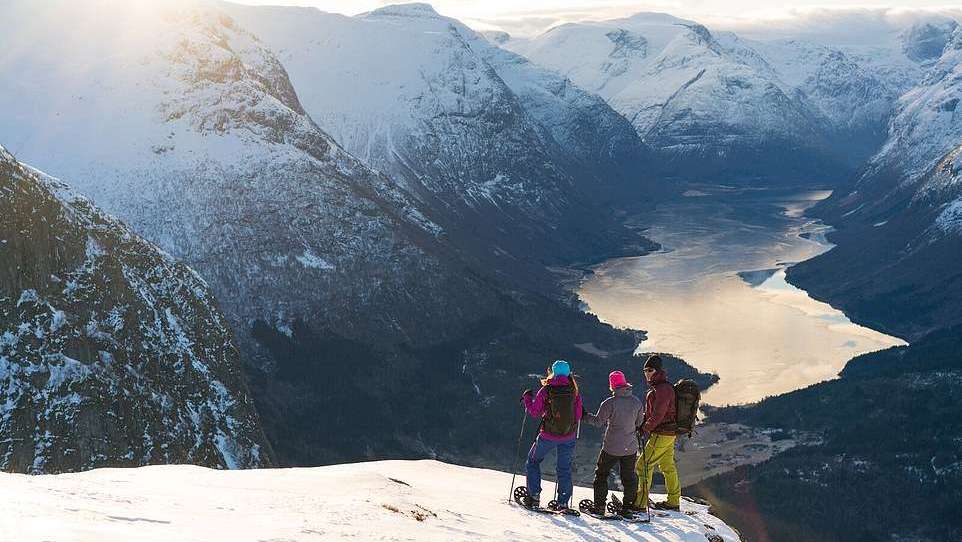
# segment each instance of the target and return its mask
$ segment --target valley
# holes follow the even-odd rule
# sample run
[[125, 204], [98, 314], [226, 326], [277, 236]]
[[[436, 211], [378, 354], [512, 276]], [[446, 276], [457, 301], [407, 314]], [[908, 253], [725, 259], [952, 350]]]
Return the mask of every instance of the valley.
[[[390, 488], [392, 503], [364, 503], [354, 521], [387, 529], [411, 520], [442, 540], [431, 519], [459, 522], [472, 537], [514, 513], [474, 516], [436, 504], [442, 492], [385, 480], [385, 467], [402, 470], [427, 488], [428, 468], [466, 480], [472, 467], [511, 470], [522, 416], [517, 399], [555, 358], [569, 360], [591, 409], [608, 395], [607, 373], [622, 369], [642, 395], [641, 354], [663, 352], [670, 379], [693, 378], [705, 392], [702, 432], [677, 450], [686, 486], [706, 498], [748, 540], [943, 540], [958, 530], [962, 310], [962, 13], [871, 9], [744, 27], [646, 11], [603, 20], [571, 20], [528, 35], [483, 30], [425, 4], [386, 5], [351, 16], [310, 8], [221, 1], [8, 0], [2, 10], [13, 24], [0, 35], [0, 469], [17, 474], [88, 473], [14, 481], [40, 501], [66, 487], [111, 485], [111, 468], [183, 463], [227, 470], [417, 459], [442, 463], [366, 463], [299, 472], [320, 481], [356, 477], [366, 493]], [[137, 508], [172, 511], [145, 500], [119, 515], [73, 509], [72, 525], [146, 523], [160, 539], [175, 522]], [[170, 466], [170, 475], [251, 491], [250, 482], [291, 484], [284, 473], [219, 473]], [[283, 531], [294, 539], [364, 533], [353, 523], [309, 525], [292, 512]], [[575, 478], [590, 482], [602, 434], [587, 429], [577, 447]], [[319, 511], [306, 494], [260, 504]], [[168, 492], [153, 466], [132, 475], [153, 491]], [[703, 527], [680, 522], [673, 538], [704, 540]], [[487, 479], [474, 500], [493, 494], [504, 473], [474, 473]], [[21, 526], [44, 530], [36, 515], [20, 508]], [[531, 422], [520, 437], [528, 443], [538, 429]], [[631, 538], [635, 531], [614, 529], [607, 536]], [[811, 507], [840, 500], [858, 505]], [[223, 523], [222, 509], [204, 511]]]

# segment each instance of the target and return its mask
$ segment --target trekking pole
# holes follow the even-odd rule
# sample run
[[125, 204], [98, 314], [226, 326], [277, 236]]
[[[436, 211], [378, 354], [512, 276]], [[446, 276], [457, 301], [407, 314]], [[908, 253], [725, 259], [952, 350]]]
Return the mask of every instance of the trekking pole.
[[511, 502], [513, 494], [516, 475], [519, 465], [522, 442], [527, 416], [527, 412], [525, 408], [522, 408], [523, 415], [520, 434], [518, 440], [515, 461], [512, 471], [512, 476], [511, 485], [509, 492], [508, 503]]
[[648, 469], [646, 453], [647, 443], [647, 439], [643, 440], [641, 435], [639, 433], [638, 438], [639, 444], [642, 448], [642, 455], [644, 479], [643, 481], [645, 489], [646, 512], [649, 524], [651, 521], [651, 515], [650, 511], [651, 503], [650, 486], [648, 478]]

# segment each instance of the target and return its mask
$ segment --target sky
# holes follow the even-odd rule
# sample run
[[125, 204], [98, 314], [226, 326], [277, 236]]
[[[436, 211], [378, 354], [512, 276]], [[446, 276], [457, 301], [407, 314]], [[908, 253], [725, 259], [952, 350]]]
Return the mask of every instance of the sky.
[[[957, 18], [962, 18], [962, 5], [945, 0], [837, 0], [830, 2], [823, 0], [787, 0], [776, 4], [757, 0], [463, 0], [435, 0], [429, 2], [441, 14], [459, 19], [478, 30], [504, 30], [515, 35], [534, 35], [563, 22], [610, 19], [628, 15], [642, 11], [659, 11], [694, 20], [718, 29], [739, 30], [771, 24], [791, 24], [827, 12], [880, 12], [893, 16], [902, 16], [905, 12], [926, 11], [946, 12]], [[314, 6], [325, 11], [354, 15], [388, 4], [403, 3], [403, 0], [231, 0], [247, 4], [273, 4]]]

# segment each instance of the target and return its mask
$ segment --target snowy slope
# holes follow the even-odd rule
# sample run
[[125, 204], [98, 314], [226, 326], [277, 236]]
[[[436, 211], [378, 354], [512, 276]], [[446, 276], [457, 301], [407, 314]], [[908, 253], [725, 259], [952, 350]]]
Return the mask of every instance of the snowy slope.
[[873, 160], [872, 169], [876, 171], [880, 168], [897, 166], [909, 178], [915, 178], [931, 168], [947, 153], [962, 141], [962, 109], [958, 106], [962, 98], [962, 27], [957, 27], [938, 58], [930, 67], [918, 86], [901, 97], [897, 114], [892, 122], [889, 140]]
[[[108, 469], [68, 475], [33, 477], [0, 474], [0, 494], [8, 504], [0, 515], [0, 533], [17, 533], [17, 541], [55, 540], [62, 542], [157, 541], [337, 540], [434, 541], [467, 540], [639, 540], [655, 542], [706, 542], [708, 532], [727, 542], [739, 541], [737, 534], [700, 505], [683, 501], [683, 513], [671, 513], [669, 518], [656, 517], [651, 525], [603, 522], [588, 518], [563, 518], [533, 514], [505, 501], [512, 476], [501, 472], [460, 467], [433, 461], [387, 461], [302, 469], [218, 472], [190, 466], [169, 466], [122, 470]], [[575, 499], [588, 498], [591, 490], [576, 487]]]
[[134, 234], [130, 228], [102, 212], [60, 182], [18, 163], [0, 146], [0, 435], [0, 469], [35, 473], [73, 471], [105, 466], [126, 466], [178, 462], [230, 468], [254, 467], [269, 464], [268, 450], [241, 371], [241, 359], [230, 330], [206, 283], [191, 270]]
[[473, 49], [479, 53], [517, 97], [527, 113], [539, 123], [564, 152], [561, 158], [570, 161], [575, 176], [584, 179], [583, 183], [619, 197], [624, 194], [636, 200], [654, 195], [666, 189], [665, 182], [653, 187], [646, 176], [654, 158], [626, 119], [611, 108], [600, 96], [586, 92], [566, 78], [554, 71], [537, 65], [522, 56], [481, 39], [480, 35], [459, 27]]
[[793, 91], [801, 95], [832, 139], [845, 146], [860, 160], [872, 155], [886, 138], [888, 124], [900, 95], [908, 89], [904, 84], [908, 80], [914, 84], [921, 75], [921, 68], [893, 50], [888, 50], [881, 58], [889, 59], [899, 69], [884, 70], [876, 63], [871, 63], [861, 54], [815, 43], [796, 40], [780, 40], [769, 42], [749, 42], [752, 48], [759, 52]]
[[308, 113], [347, 150], [385, 173], [435, 211], [443, 227], [463, 245], [487, 243], [506, 259], [540, 259], [552, 261], [581, 257], [597, 248], [616, 244], [617, 237], [603, 234], [610, 214], [593, 205], [605, 191], [626, 184], [639, 185], [644, 196], [643, 146], [619, 116], [602, 101], [568, 85], [566, 81], [498, 49], [463, 24], [437, 14], [428, 4], [389, 6], [352, 18], [300, 8], [224, 6], [236, 20], [256, 33], [283, 61]]
[[[192, 3], [129, 3], [108, 1], [50, 2], [39, 8], [32, 2], [18, 1], [7, 7], [34, 23], [0, 35], [0, 66], [17, 76], [1, 87], [0, 136], [8, 138], [19, 155], [72, 182], [82, 192], [132, 225], [136, 231], [192, 265], [209, 281], [247, 348], [251, 346], [250, 326], [257, 321], [286, 334], [299, 318], [315, 327], [339, 326], [359, 337], [376, 340], [434, 332], [444, 335], [444, 319], [424, 317], [430, 310], [443, 313], [449, 302], [445, 281], [454, 280], [426, 250], [441, 231], [406, 194], [341, 150], [305, 113], [282, 65], [256, 38], [215, 9]], [[394, 298], [417, 297], [422, 306], [397, 304]], [[364, 326], [344, 326], [343, 322], [357, 322], [363, 316]], [[89, 20], [110, 11], [111, 19]]]
[[918, 85], [900, 97], [896, 114], [890, 124], [889, 137], [878, 153], [874, 156], [851, 188], [836, 195], [829, 203], [834, 205], [850, 219], [874, 220], [878, 222], [887, 218], [886, 212], [901, 212], [900, 202], [907, 198], [916, 203], [935, 204], [951, 201], [960, 190], [958, 183], [958, 148], [962, 142], [962, 27], [957, 27], [939, 56], [929, 67]]
[[[414, 177], [409, 187], [370, 169], [348, 154], [309, 116], [283, 64], [286, 60], [223, 10], [223, 3], [101, 0], [5, 1], [4, 12], [22, 23], [0, 34], [0, 133], [22, 157], [63, 178], [204, 277], [233, 328], [263, 425], [279, 462], [306, 464], [405, 454], [481, 461], [497, 454], [509, 439], [492, 439], [478, 447], [474, 423], [484, 428], [503, 411], [515, 411], [515, 390], [531, 371], [530, 360], [562, 355], [592, 360], [572, 345], [590, 342], [620, 352], [635, 341], [628, 333], [619, 333], [544, 294], [558, 292], [539, 258], [550, 249], [532, 239], [553, 239], [560, 255], [583, 254], [621, 241], [598, 228], [586, 240], [564, 233], [560, 223], [544, 219], [574, 200], [575, 193], [552, 191], [572, 184], [569, 174], [527, 177], [516, 168], [497, 176], [504, 162], [552, 173], [560, 167], [545, 151], [551, 138], [469, 46], [460, 47], [450, 61], [485, 79], [462, 90], [457, 77], [424, 104], [441, 133], [468, 134], [458, 127], [480, 122], [459, 112], [458, 101], [477, 92], [500, 99], [464, 108], [492, 120], [477, 139], [447, 139], [437, 162], [426, 162], [440, 177]], [[497, 276], [492, 262], [526, 259], [528, 272]], [[363, 97], [367, 88], [348, 79], [333, 82], [330, 91]], [[465, 221], [458, 236], [447, 227], [458, 224], [451, 209], [476, 213], [480, 221]], [[462, 181], [457, 165], [491, 157], [496, 157]], [[433, 192], [413, 189], [452, 183], [450, 208]], [[540, 289], [534, 294], [519, 288], [516, 274]], [[458, 418], [436, 408], [439, 402], [462, 414]], [[320, 50], [323, 55], [348, 54], [344, 48]], [[438, 34], [420, 38], [433, 47]], [[606, 366], [587, 368], [602, 377]], [[608, 212], [595, 214], [608, 222], [615, 218]], [[492, 238], [516, 248], [510, 253]]]
[[870, 159], [887, 141], [889, 124], [903, 107], [905, 94], [914, 91], [940, 56], [958, 24], [954, 20], [932, 14], [910, 24], [888, 23], [872, 34], [863, 29], [871, 24], [864, 21], [853, 21], [851, 33], [856, 34], [866, 33], [863, 40], [842, 40], [828, 36], [750, 42], [752, 47], [765, 57], [777, 72], [780, 78], [802, 94], [837, 138], [840, 144], [847, 145], [856, 142], [853, 149], [861, 159]]
[[[431, 212], [393, 183], [347, 154], [307, 116], [281, 63], [255, 37], [213, 6], [195, 2], [135, 2], [99, 0], [36, 2], [16, 0], [4, 3], [4, 10], [25, 23], [0, 34], [0, 133], [22, 157], [65, 179], [107, 211], [116, 214], [141, 235], [193, 267], [208, 282], [235, 333], [269, 438], [301, 462], [329, 460], [332, 448], [357, 458], [386, 443], [407, 450], [423, 448], [418, 436], [401, 445], [379, 432], [350, 433], [383, 420], [407, 384], [384, 370], [386, 364], [427, 362], [461, 368], [462, 359], [410, 351], [458, 339], [468, 348], [491, 338], [473, 333], [479, 322], [502, 322], [508, 312], [503, 288], [480, 279], [445, 241], [446, 232], [426, 215]], [[363, 393], [372, 407], [316, 420], [318, 410], [344, 408], [346, 395]], [[448, 378], [458, 397], [476, 402], [469, 378]], [[398, 415], [428, 423], [412, 410]]]

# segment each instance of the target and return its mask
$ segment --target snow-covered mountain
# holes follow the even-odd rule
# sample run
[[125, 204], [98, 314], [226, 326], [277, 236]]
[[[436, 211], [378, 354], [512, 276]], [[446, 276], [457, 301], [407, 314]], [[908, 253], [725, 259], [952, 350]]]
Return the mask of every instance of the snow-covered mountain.
[[847, 172], [874, 153], [885, 138], [886, 127], [900, 95], [916, 84], [934, 46], [955, 23], [947, 19], [917, 24], [869, 46], [854, 47], [787, 37], [765, 40], [744, 39], [731, 32], [713, 32], [698, 23], [658, 13], [641, 13], [625, 19], [560, 25], [530, 40], [496, 37], [503, 45], [563, 74], [588, 91], [598, 93], [633, 123], [645, 142], [672, 159], [671, 166], [679, 173], [739, 173], [752, 177], [828, 176], [822, 182], [843, 180]]
[[256, 33], [284, 62], [308, 114], [350, 152], [385, 173], [436, 212], [439, 221], [458, 244], [490, 245], [500, 258], [557, 261], [581, 257], [622, 242], [624, 235], [611, 220], [610, 206], [597, 205], [629, 192], [638, 202], [650, 197], [652, 184], [646, 177], [646, 150], [627, 122], [603, 101], [570, 84], [567, 80], [497, 47], [459, 22], [439, 15], [427, 4], [389, 6], [352, 18], [310, 9], [224, 6], [238, 22]]
[[678, 174], [714, 174], [742, 172], [751, 176], [763, 176], [765, 167], [774, 167], [786, 176], [797, 174], [814, 155], [820, 165], [806, 174], [823, 168], [827, 173], [839, 165], [816, 118], [806, 104], [780, 80], [774, 70], [758, 53], [730, 34], [716, 35], [696, 22], [656, 13], [641, 13], [626, 19], [561, 25], [529, 41], [509, 42], [505, 44], [536, 62], [559, 71], [586, 90], [601, 95], [630, 121], [645, 142], [661, 152]]
[[221, 468], [259, 467], [270, 464], [269, 451], [243, 377], [240, 356], [229, 327], [206, 283], [193, 271], [134, 234], [128, 226], [103, 213], [59, 181], [21, 164], [0, 146], [0, 434], [0, 470], [33, 473], [75, 471], [106, 466], [134, 466], [162, 463], [191, 463]]
[[[505, 501], [512, 478], [508, 473], [456, 466], [434, 461], [384, 461], [311, 468], [219, 472], [192, 466], [163, 466], [134, 469], [104, 469], [78, 474], [32, 477], [0, 474], [0, 494], [8, 504], [0, 519], [2, 533], [17, 532], [17, 541], [32, 542], [55, 539], [63, 542], [160, 541], [265, 540], [311, 541], [316, 540], [376, 540], [395, 541], [506, 540], [517, 541], [554, 540], [656, 540], [664, 542], [738, 542], [738, 535], [702, 505], [683, 500], [681, 513], [669, 513], [647, 525], [535, 514]], [[591, 498], [591, 488], [575, 488], [575, 499]], [[544, 491], [553, 491], [550, 482]]]
[[958, 184], [959, 148], [962, 143], [962, 56], [962, 27], [956, 26], [952, 35], [945, 43], [941, 54], [932, 62], [918, 85], [901, 96], [896, 113], [890, 124], [889, 137], [878, 153], [870, 160], [851, 186], [839, 191], [823, 208], [830, 209], [843, 221], [857, 221], [882, 226], [885, 221], [910, 210], [927, 209], [941, 211], [929, 224], [932, 234], [949, 233], [945, 226], [953, 224], [950, 217], [955, 199], [962, 188]]
[[[434, 326], [417, 311], [402, 316], [385, 306], [384, 297], [411, 290], [411, 280], [427, 290], [440, 289], [445, 277], [415, 241], [426, 243], [441, 232], [404, 193], [339, 148], [305, 113], [282, 65], [258, 40], [221, 13], [190, 4], [145, 4], [144, 11], [114, 4], [115, 23], [84, 23], [92, 5], [108, 11], [111, 2], [49, 2], [45, 11], [31, 2], [13, 3], [43, 23], [4, 34], [4, 66], [19, 76], [4, 87], [3, 135], [12, 138], [21, 157], [42, 162], [52, 172], [75, 180], [75, 186], [177, 257], [187, 260], [210, 282], [232, 320], [246, 324], [261, 320], [278, 330], [288, 330], [294, 317], [308, 315], [327, 324], [362, 314], [376, 325], [355, 331], [366, 338], [404, 332], [403, 326]], [[130, 36], [116, 28], [148, 29]], [[27, 47], [31, 43], [48, 43], [43, 48]]]
[[[835, 250], [793, 271], [795, 279], [814, 286], [819, 294], [830, 297], [864, 315], [874, 312], [885, 312], [884, 325], [906, 336], [915, 337], [962, 322], [962, 317], [957, 309], [962, 299], [961, 274], [958, 267], [962, 250], [962, 183], [959, 178], [962, 167], [962, 34], [962, 27], [957, 27], [938, 59], [931, 63], [920, 84], [900, 97], [897, 112], [891, 122], [887, 141], [850, 185], [839, 190], [815, 210], [840, 228]], [[842, 280], [825, 281], [819, 279], [834, 268], [854, 271]]]
[[[629, 352], [637, 340], [555, 299], [559, 293], [542, 262], [550, 253], [540, 241], [561, 245], [552, 259], [597, 253], [621, 240], [577, 224], [614, 222], [610, 209], [601, 217], [596, 197], [580, 201], [606, 177], [573, 177], [577, 157], [608, 152], [605, 140], [576, 146], [566, 140], [571, 157], [560, 160], [562, 134], [577, 133], [580, 118], [635, 138], [624, 121], [593, 98], [561, 87], [530, 102], [589, 104], [548, 128], [522, 106], [520, 99], [470, 46], [459, 49], [464, 69], [444, 92], [423, 101], [445, 142], [425, 170], [439, 176], [386, 177], [357, 161], [314, 122], [280, 56], [216, 2], [28, 1], [5, 2], [4, 14], [23, 23], [0, 34], [0, 134], [20, 156], [71, 182], [100, 206], [124, 219], [135, 231], [193, 267], [209, 284], [234, 331], [264, 428], [280, 463], [307, 464], [404, 454], [483, 462], [499, 455], [511, 438], [500, 435], [477, 443], [477, 428], [490, 428], [516, 407], [516, 391], [529, 385], [533, 361], [562, 356], [576, 362], [602, 359], [575, 346], [592, 343], [599, 351]], [[373, 91], [347, 76], [329, 87], [349, 104]], [[601, 378], [627, 355], [584, 366], [584, 373]], [[476, 97], [472, 88], [491, 99], [458, 109], [459, 96]], [[456, 80], [471, 72], [478, 83], [463, 86]], [[476, 214], [459, 226], [456, 212]], [[334, 49], [320, 49], [317, 55], [338, 57]], [[528, 272], [511, 274], [514, 262]]]
[[[110, 0], [94, 2], [9, 2], [3, 9], [27, 23], [0, 35], [0, 58], [5, 84], [0, 87], [0, 135], [10, 139], [20, 155], [75, 183], [77, 189], [129, 223], [137, 232], [192, 266], [207, 280], [235, 330], [239, 346], [253, 366], [273, 371], [321, 396], [354, 390], [345, 380], [363, 379], [385, 356], [373, 352], [402, 343], [414, 348], [459, 337], [478, 322], [490, 318], [503, 292], [480, 281], [440, 245], [443, 233], [402, 190], [343, 151], [306, 115], [282, 65], [257, 39], [221, 12], [193, 2], [135, 3]], [[306, 396], [271, 388], [276, 379], [254, 379], [258, 400], [277, 400], [294, 409]], [[260, 407], [278, 424], [294, 417], [273, 402]], [[351, 354], [363, 360], [363, 367], [338, 361]], [[361, 344], [344, 353], [343, 341]], [[376, 408], [362, 415], [379, 418]]]
[[[899, 96], [908, 89], [904, 86], [906, 79], [915, 82], [922, 72], [915, 62], [904, 61], [899, 64], [900, 69], [885, 70], [868, 62], [866, 58], [855, 52], [810, 42], [789, 39], [770, 42], [749, 42], [752, 48], [760, 53], [777, 73], [780, 80], [808, 106], [828, 138], [838, 148], [851, 155], [851, 164], [860, 161], [874, 153], [886, 138], [888, 125]], [[890, 49], [882, 58], [897, 61], [903, 57]]]

